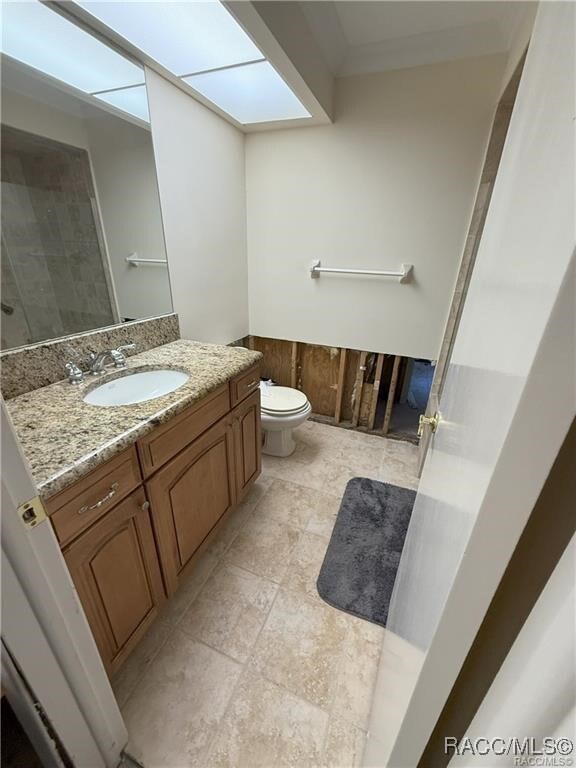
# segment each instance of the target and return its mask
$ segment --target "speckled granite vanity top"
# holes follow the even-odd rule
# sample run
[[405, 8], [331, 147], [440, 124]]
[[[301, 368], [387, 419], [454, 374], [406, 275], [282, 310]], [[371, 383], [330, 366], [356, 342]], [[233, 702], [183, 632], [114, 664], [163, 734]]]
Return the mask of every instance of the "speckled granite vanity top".
[[182, 370], [190, 375], [189, 380], [175, 391], [146, 402], [123, 406], [100, 407], [87, 404], [82, 400], [88, 389], [118, 376], [119, 372], [113, 368], [97, 378], [88, 374], [82, 384], [72, 385], [66, 380], [24, 394], [5, 402], [41, 495], [47, 497], [63, 488], [128, 446], [160, 424], [168, 420], [259, 360], [262, 354], [244, 348], [203, 344], [191, 341], [179, 340], [129, 357], [126, 370], [143, 367]]

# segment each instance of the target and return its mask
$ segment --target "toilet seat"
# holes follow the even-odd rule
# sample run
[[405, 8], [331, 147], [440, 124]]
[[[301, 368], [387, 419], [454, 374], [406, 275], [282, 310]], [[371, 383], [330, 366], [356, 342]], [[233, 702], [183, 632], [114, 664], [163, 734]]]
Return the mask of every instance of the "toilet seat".
[[263, 413], [278, 417], [296, 415], [305, 411], [309, 408], [308, 399], [304, 393], [296, 389], [282, 386], [270, 385], [264, 383], [260, 385], [261, 393], [261, 409]]
[[312, 407], [305, 394], [298, 389], [274, 385], [267, 382], [260, 382], [261, 400], [261, 422], [264, 436], [262, 450], [264, 454], [279, 457], [286, 457], [292, 454], [296, 446], [293, 436], [293, 430], [301, 426], [308, 418], [312, 411]]

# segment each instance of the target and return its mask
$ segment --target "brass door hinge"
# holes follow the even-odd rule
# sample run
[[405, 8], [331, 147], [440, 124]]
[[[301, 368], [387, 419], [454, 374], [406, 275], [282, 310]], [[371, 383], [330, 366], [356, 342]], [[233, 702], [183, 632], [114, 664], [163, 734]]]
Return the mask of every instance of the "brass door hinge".
[[47, 519], [47, 516], [44, 507], [40, 498], [37, 496], [18, 506], [18, 513], [25, 527], [30, 528], [36, 527], [40, 523]]
[[424, 415], [420, 415], [419, 420], [418, 437], [422, 437], [424, 430], [425, 426], [429, 426], [433, 434], [436, 430], [440, 421], [440, 416], [439, 412], [435, 412], [432, 416], [429, 417]]

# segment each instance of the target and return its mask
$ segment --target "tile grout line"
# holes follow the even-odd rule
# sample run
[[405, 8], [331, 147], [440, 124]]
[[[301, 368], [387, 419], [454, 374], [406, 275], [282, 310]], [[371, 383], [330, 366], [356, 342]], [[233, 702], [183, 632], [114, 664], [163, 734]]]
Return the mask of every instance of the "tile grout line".
[[[128, 703], [133, 696], [149, 668], [155, 659], [170, 639], [170, 635], [169, 633], [157, 649], [151, 656], [149, 660], [144, 667], [142, 672], [131, 689], [122, 706], [122, 708], [118, 705], [120, 709], [126, 707]], [[115, 697], [117, 696], [114, 690], [113, 690]], [[171, 628], [169, 624], [166, 625]]]
[[[252, 650], [256, 645], [261, 634], [266, 624], [271, 611], [276, 601], [279, 590], [279, 587], [276, 592], [254, 641], [249, 655], [246, 661], [242, 663], [242, 668], [237, 681], [232, 690], [230, 697], [214, 731], [212, 736], [203, 753], [203, 757], [207, 759], [216, 740], [221, 725], [225, 720], [231, 708], [243, 677], [247, 670], [251, 659]], [[258, 505], [255, 506], [254, 512]]]
[[[244, 662], [240, 662], [230, 656], [195, 638], [191, 638], [216, 652], [220, 653], [234, 661], [241, 667], [238, 679], [233, 687], [228, 701], [224, 710], [215, 727], [212, 735], [202, 752], [202, 759], [207, 758], [210, 753], [218, 735], [221, 724], [225, 719], [231, 707], [242, 679], [247, 667], [250, 657]], [[191, 602], [183, 613], [178, 622], [179, 625], [185, 614], [200, 595], [206, 585], [207, 581], [214, 572], [218, 566], [225, 562], [225, 556], [236, 539], [252, 517], [260, 503], [266, 496], [270, 490], [272, 483], [256, 503], [239, 528], [236, 534], [227, 546], [206, 581], [202, 586], [196, 596]], [[277, 589], [273, 599], [265, 616], [264, 620], [252, 647], [254, 647], [267, 620], [269, 614], [276, 599], [279, 589]], [[188, 637], [191, 637], [182, 629], [179, 630]], [[244, 569], [253, 576], [258, 575]]]
[[[251, 517], [260, 502], [266, 495], [271, 488], [267, 488], [252, 509], [234, 537], [224, 551], [220, 558], [216, 558], [216, 562], [213, 567], [206, 576], [206, 580], [201, 585], [197, 594], [186, 607], [177, 621], [173, 624], [169, 621], [163, 620], [169, 629], [178, 629], [188, 636], [191, 636], [179, 627], [180, 623], [192, 605], [200, 595], [206, 584], [217, 568], [222, 562], [224, 556], [241, 530]], [[130, 690], [123, 705], [124, 708], [133, 696], [143, 677], [166, 644], [171, 637], [170, 632], [165, 639], [154, 652], [145, 666], [142, 674]], [[161, 622], [162, 617], [158, 617]]]

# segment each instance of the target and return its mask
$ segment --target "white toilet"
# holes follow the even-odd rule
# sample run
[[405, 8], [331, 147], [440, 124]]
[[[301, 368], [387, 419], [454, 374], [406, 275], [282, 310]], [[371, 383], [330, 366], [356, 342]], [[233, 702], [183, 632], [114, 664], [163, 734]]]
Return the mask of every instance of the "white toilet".
[[312, 408], [305, 394], [297, 389], [280, 386], [265, 381], [260, 383], [261, 397], [261, 420], [264, 436], [263, 453], [274, 456], [285, 457], [291, 455], [295, 448], [295, 444], [292, 434], [293, 429], [303, 424], [311, 413]]

